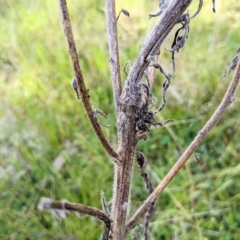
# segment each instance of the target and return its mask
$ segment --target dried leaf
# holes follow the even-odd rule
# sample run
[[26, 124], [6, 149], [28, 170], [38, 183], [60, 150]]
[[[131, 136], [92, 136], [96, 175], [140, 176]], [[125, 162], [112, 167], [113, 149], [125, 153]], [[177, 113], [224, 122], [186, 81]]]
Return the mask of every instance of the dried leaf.
[[[137, 154], [137, 160], [141, 174], [141, 175], [143, 179], [149, 195], [153, 192], [153, 188], [152, 183], [148, 177], [147, 172], [146, 174], [145, 169], [147, 165], [147, 158], [143, 153], [138, 151]], [[149, 223], [155, 212], [157, 207], [155, 200], [148, 210], [145, 215], [143, 224], [140, 231], [133, 239], [139, 239], [143, 234], [145, 237], [145, 239], [148, 239], [148, 229]]]
[[75, 91], [78, 99], [80, 99], [80, 96], [78, 92], [78, 88], [77, 84], [76, 79], [74, 76], [71, 82], [71, 85], [72, 87]]
[[127, 10], [123, 9], [122, 8], [122, 12], [125, 16], [129, 17], [130, 15], [130, 14]]
[[228, 66], [228, 70], [227, 73], [222, 75], [221, 77], [225, 77], [229, 76], [229, 75], [234, 68], [235, 70], [235, 66], [236, 67], [240, 57], [240, 46], [238, 50], [237, 49], [237, 54], [232, 61], [229, 67]]
[[215, 0], [212, 0], [213, 8], [213, 12], [215, 13], [216, 12], [215, 7]]
[[125, 16], [129, 17], [130, 15], [130, 14], [127, 10], [123, 9], [119, 12], [119, 13], [116, 19], [117, 22], [122, 12]]
[[[189, 18], [192, 19], [197, 16], [201, 9], [203, 5], [203, 0], [199, 0], [199, 5], [197, 11]], [[213, 1], [214, 1], [215, 0], [213, 0]]]

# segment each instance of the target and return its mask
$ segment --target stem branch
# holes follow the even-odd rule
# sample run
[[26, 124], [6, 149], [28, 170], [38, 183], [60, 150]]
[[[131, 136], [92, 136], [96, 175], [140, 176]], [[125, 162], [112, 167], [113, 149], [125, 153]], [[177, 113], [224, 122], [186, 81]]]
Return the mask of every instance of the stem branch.
[[116, 15], [115, 4], [115, 0], [107, 0], [105, 1], [106, 7], [107, 26], [108, 30], [108, 37], [109, 51], [110, 57], [109, 61], [111, 65], [111, 75], [113, 91], [114, 95], [115, 108], [118, 116], [119, 113], [119, 109], [120, 105], [119, 100], [122, 90], [121, 83], [120, 66], [119, 59], [118, 42], [117, 33], [117, 24]]
[[77, 87], [77, 90], [82, 101], [85, 110], [89, 120], [97, 136], [101, 143], [104, 148], [113, 159], [114, 162], [119, 162], [118, 155], [109, 143], [108, 141], [104, 135], [100, 126], [97, 120], [94, 115], [94, 112], [89, 100], [89, 95], [85, 85], [79, 62], [72, 30], [71, 23], [69, 17], [66, 0], [58, 0], [59, 4], [61, 18], [64, 32], [67, 41], [68, 49], [73, 68], [75, 75]]
[[188, 147], [176, 163], [170, 170], [160, 183], [158, 185], [152, 193], [144, 202], [135, 213], [128, 222], [126, 228], [126, 232], [129, 232], [136, 224], [137, 220], [143, 216], [147, 211], [151, 205], [155, 202], [156, 199], [164, 189], [178, 172], [194, 152], [198, 146], [202, 143], [204, 139], [209, 132], [217, 123], [227, 108], [234, 100], [234, 94], [238, 86], [240, 79], [240, 62], [239, 60], [235, 74], [227, 90], [223, 99], [211, 117], [205, 125], [199, 132], [195, 138]]

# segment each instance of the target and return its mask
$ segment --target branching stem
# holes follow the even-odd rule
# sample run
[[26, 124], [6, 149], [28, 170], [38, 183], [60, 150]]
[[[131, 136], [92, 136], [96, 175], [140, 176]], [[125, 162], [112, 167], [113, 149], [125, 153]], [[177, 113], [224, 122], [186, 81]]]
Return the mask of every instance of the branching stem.
[[194, 153], [196, 149], [203, 141], [209, 132], [217, 123], [229, 105], [233, 102], [234, 98], [234, 94], [239, 84], [240, 80], [240, 61], [238, 61], [236, 72], [227, 90], [223, 99], [211, 117], [205, 125], [199, 132], [195, 138], [175, 164], [163, 179], [158, 185], [152, 193], [144, 202], [128, 222], [126, 228], [126, 232], [129, 232], [136, 224], [137, 220], [143, 216], [147, 211], [151, 205], [155, 202], [156, 199], [164, 189], [178, 172], [190, 157]]
[[56, 201], [51, 199], [44, 200], [46, 199], [41, 199], [41, 201], [39, 204], [39, 208], [42, 208], [39, 210], [52, 210], [56, 209], [66, 211], [72, 211], [76, 212], [81, 215], [87, 215], [91, 216], [96, 217], [100, 220], [104, 222], [106, 227], [109, 229], [110, 229], [111, 220], [110, 219], [108, 215], [102, 211], [96, 208], [88, 206], [82, 204], [69, 202], [64, 200], [60, 201]]

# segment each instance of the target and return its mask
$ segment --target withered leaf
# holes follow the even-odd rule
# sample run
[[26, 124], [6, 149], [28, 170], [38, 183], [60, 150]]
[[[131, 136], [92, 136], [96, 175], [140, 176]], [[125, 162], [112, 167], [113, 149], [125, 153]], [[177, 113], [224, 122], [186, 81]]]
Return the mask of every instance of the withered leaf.
[[123, 9], [122, 8], [122, 12], [125, 16], [129, 17], [130, 15], [130, 14], [127, 10]]

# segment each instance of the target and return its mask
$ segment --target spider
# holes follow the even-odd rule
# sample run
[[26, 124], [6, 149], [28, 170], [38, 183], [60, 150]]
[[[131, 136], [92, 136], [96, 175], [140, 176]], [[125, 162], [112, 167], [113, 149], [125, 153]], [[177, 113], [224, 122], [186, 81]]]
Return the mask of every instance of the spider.
[[151, 112], [145, 111], [140, 111], [137, 116], [136, 119], [136, 130], [139, 131], [149, 131], [149, 130], [151, 126], [152, 125], [156, 127], [157, 126], [164, 126], [169, 120], [163, 123], [161, 122], [157, 122], [155, 118], [154, 117], [154, 113], [150, 111]]
[[[151, 126], [152, 125], [156, 127], [157, 126], [163, 126], [169, 122], [171, 120], [168, 120], [162, 123], [163, 122], [159, 122], [153, 117], [160, 111], [151, 112], [153, 111], [148, 111], [149, 104], [151, 103], [152, 99], [151, 93], [150, 93], [148, 85], [143, 83], [139, 83], [141, 84], [139, 89], [141, 92], [139, 93], [141, 97], [139, 98], [142, 99], [142, 103], [134, 104], [137, 109], [137, 111], [135, 115], [136, 131], [139, 132], [148, 132]], [[143, 88], [143, 91], [141, 91], [141, 88]]]

